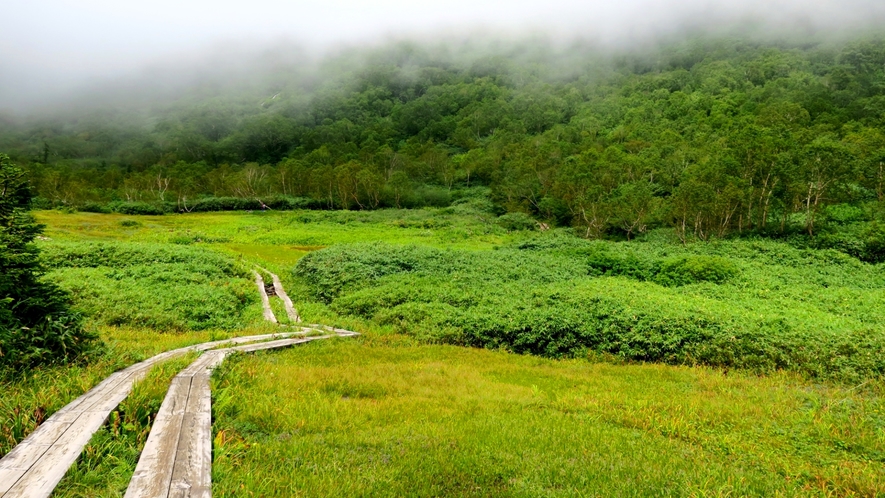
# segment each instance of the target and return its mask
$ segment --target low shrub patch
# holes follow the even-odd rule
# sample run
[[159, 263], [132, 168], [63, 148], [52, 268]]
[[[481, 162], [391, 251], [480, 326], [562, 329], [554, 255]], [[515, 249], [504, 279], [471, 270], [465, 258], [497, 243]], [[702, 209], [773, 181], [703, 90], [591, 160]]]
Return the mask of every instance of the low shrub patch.
[[193, 246], [172, 244], [126, 243], [53, 243], [45, 244], [44, 258], [46, 266], [53, 270], [48, 276], [72, 294], [77, 308], [100, 324], [150, 327], [166, 331], [221, 329], [234, 329], [245, 325], [244, 310], [257, 299], [250, 282], [248, 272], [231, 259], [217, 252]]
[[728, 242], [685, 247], [601, 242], [556, 242], [556, 236], [544, 243], [523, 243], [493, 251], [450, 250], [380, 244], [337, 245], [305, 256], [293, 271], [315, 295], [338, 313], [361, 317], [431, 341], [465, 344], [554, 357], [572, 356], [594, 351], [628, 360], [747, 368], [757, 371], [792, 370], [814, 378], [855, 379], [885, 375], [885, 296], [885, 279], [879, 266], [866, 264], [835, 251], [802, 250], [772, 241]]

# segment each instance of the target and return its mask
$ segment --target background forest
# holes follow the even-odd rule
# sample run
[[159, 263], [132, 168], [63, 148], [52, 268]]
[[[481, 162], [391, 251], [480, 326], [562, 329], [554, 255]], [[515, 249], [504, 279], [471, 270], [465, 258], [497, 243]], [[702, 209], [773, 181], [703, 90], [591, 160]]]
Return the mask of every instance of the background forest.
[[[407, 43], [341, 53], [316, 62], [265, 67], [266, 75], [198, 85], [159, 102], [135, 98], [130, 105], [98, 106], [83, 112], [22, 119], [7, 117], [0, 124], [0, 148], [31, 174], [38, 206], [136, 214], [258, 208], [373, 209], [383, 207], [445, 206], [478, 198], [491, 200], [500, 214], [513, 211], [512, 222], [570, 226], [586, 237], [632, 238], [654, 227], [673, 227], [680, 238], [706, 239], [746, 233], [826, 235], [814, 239], [869, 261], [885, 259], [885, 232], [879, 223], [885, 192], [885, 43], [882, 39], [804, 43], [700, 38], [616, 54], [587, 47], [528, 42], [483, 50]], [[828, 221], [846, 228], [827, 238]]]

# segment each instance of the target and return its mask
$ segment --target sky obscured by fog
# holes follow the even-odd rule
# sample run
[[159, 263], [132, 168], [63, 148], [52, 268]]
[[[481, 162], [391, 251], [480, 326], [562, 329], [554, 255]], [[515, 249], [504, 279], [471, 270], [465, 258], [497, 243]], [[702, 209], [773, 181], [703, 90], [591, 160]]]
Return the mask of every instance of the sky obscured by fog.
[[219, 47], [258, 47], [292, 43], [315, 53], [343, 45], [360, 45], [392, 38], [454, 38], [479, 33], [514, 36], [529, 32], [542, 32], [555, 39], [582, 38], [617, 47], [648, 40], [662, 34], [678, 32], [687, 26], [714, 29], [736, 24], [753, 25], [758, 30], [796, 29], [808, 32], [871, 28], [885, 20], [885, 0], [532, 0], [451, 0], [432, 2], [392, 0], [329, 0], [319, 1], [247, 0], [8, 0], [2, 9], [0, 39], [0, 109], [22, 111], [94, 82], [136, 75], [149, 75], [144, 68], [168, 62], [197, 61]]

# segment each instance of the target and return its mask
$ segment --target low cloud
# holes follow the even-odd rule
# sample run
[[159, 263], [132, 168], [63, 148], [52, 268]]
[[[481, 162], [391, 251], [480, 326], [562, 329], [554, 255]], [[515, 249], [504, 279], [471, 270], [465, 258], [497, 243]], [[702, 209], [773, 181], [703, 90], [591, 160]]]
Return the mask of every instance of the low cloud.
[[[805, 35], [874, 29], [885, 19], [885, 3], [880, 0], [783, 0], [776, 2], [757, 0], [551, 0], [544, 2], [521, 0], [453, 0], [431, 4], [390, 0], [367, 2], [355, 0], [331, 0], [324, 2], [253, 0], [247, 2], [195, 0], [163, 0], [122, 2], [113, 0], [33, 0], [4, 7], [4, 29], [0, 36], [0, 62], [4, 76], [0, 82], [0, 109], [22, 112], [41, 107], [101, 82], [140, 79], [150, 85], [150, 75], [162, 66], [165, 75], [197, 68], [203, 72], [212, 72], [212, 66], [249, 69], [248, 59], [274, 53], [293, 60], [346, 46], [363, 46], [395, 38], [456, 40], [478, 33], [506, 38], [541, 32], [549, 39], [567, 41], [582, 38], [607, 47], [622, 48], [645, 43], [688, 30], [752, 29], [755, 34], [790, 33]], [[302, 47], [308, 52], [292, 54], [282, 47]]]

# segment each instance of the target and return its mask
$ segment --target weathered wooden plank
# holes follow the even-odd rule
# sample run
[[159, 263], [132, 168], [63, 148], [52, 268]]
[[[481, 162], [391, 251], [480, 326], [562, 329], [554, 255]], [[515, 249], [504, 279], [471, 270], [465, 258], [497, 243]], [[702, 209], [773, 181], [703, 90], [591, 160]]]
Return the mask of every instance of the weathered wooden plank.
[[[179, 386], [184, 385], [185, 379], [191, 379], [186, 401], [181, 400], [181, 386], [171, 389], [158, 414], [126, 494], [126, 498], [164, 498], [211, 497], [211, 452], [212, 448], [210, 370], [220, 364], [229, 352], [236, 351], [247, 352], [284, 347], [337, 336], [329, 335], [281, 339], [211, 351], [200, 357], [176, 376]], [[183, 414], [173, 422], [168, 422], [179, 415], [170, 413], [171, 408], [185, 405]], [[174, 402], [168, 398], [175, 396]]]
[[0, 498], [19, 496], [37, 497], [48, 496], [94, 434], [102, 425], [110, 413], [130, 392], [134, 382], [143, 377], [152, 366], [166, 359], [195, 350], [202, 350], [228, 344], [238, 344], [254, 341], [301, 335], [304, 331], [248, 336], [190, 346], [162, 353], [111, 375], [84, 394], [58, 411], [0, 460]]
[[[5, 498], [16, 496], [48, 496], [76, 459], [91, 437], [102, 425], [112, 409], [118, 405], [131, 389], [131, 385], [141, 372], [130, 368], [109, 377], [108, 382], [101, 383], [81, 397], [76, 405], [67, 410], [61, 410], [56, 416], [52, 417], [32, 434], [33, 438], [24, 445], [22, 451], [14, 450], [2, 460], [4, 468], [16, 467], [18, 471], [13, 477], [16, 481], [1, 495]], [[46, 449], [40, 452], [41, 447]]]
[[[0, 497], [25, 496], [48, 496], [69, 466], [74, 462], [89, 438], [82, 442], [83, 431], [89, 431], [89, 437], [100, 427], [118, 401], [96, 421], [94, 416], [83, 416], [95, 407], [102, 408], [109, 398], [121, 400], [120, 391], [125, 390], [123, 397], [131, 386], [126, 383], [134, 374], [130, 372], [118, 372], [52, 416], [0, 461], [0, 467], [4, 468], [3, 476], [6, 483], [0, 489]], [[60, 476], [53, 468], [65, 464]], [[57, 477], [55, 482], [46, 481]]]
[[93, 435], [102, 425], [107, 418], [107, 414], [96, 412], [85, 412], [65, 433], [56, 444], [51, 445], [40, 458], [39, 465], [32, 466], [3, 496], [7, 498], [29, 498], [48, 497]]
[[211, 424], [211, 397], [209, 373], [193, 375], [190, 393], [184, 417], [173, 468], [169, 497], [179, 498], [211, 496], [211, 455], [212, 447]]
[[214, 342], [212, 347], [203, 349], [204, 350], [224, 345], [235, 344], [240, 344], [265, 340], [285, 338], [293, 336], [299, 336], [307, 334], [307, 330], [300, 327], [298, 331], [285, 332], [251, 336], [246, 336], [233, 338], [226, 340], [218, 341]]
[[314, 329], [318, 329], [322, 331], [329, 332], [334, 332], [338, 335], [344, 337], [353, 336], [357, 336], [361, 334], [348, 330], [338, 328], [324, 325], [320, 324], [309, 324], [303, 327]]
[[21, 469], [23, 472], [30, 468], [37, 459], [43, 454], [39, 452], [39, 448], [47, 448], [59, 438], [71, 425], [71, 421], [60, 421], [55, 420], [45, 422], [33, 432], [39, 436], [33, 440], [38, 442], [23, 442], [11, 450], [7, 457], [0, 461], [0, 469]]
[[[125, 496], [129, 498], [168, 497], [171, 490], [180, 489], [190, 489], [190, 478], [200, 488], [211, 489], [211, 479], [208, 486], [201, 486], [204, 477], [199, 473], [181, 472], [175, 473], [176, 466], [181, 467], [181, 461], [197, 461], [193, 455], [205, 457], [199, 468], [211, 468], [211, 402], [208, 372], [222, 361], [228, 351], [221, 350], [207, 352], [177, 375], [159, 411]], [[207, 441], [182, 439], [199, 427], [201, 423], [208, 426]], [[207, 411], [209, 421], [201, 422], [201, 411]], [[192, 406], [201, 399], [206, 406]], [[208, 443], [208, 456], [202, 447]]]
[[255, 278], [256, 285], [258, 286], [260, 295], [262, 300], [264, 319], [273, 323], [278, 323], [278, 322], [272, 311], [267, 293], [265, 288], [263, 279], [258, 272], [253, 271]]
[[231, 349], [236, 351], [247, 352], [252, 352], [269, 349], [285, 347], [321, 339], [325, 339], [336, 336], [334, 335], [325, 335], [323, 336], [313, 336], [295, 339], [283, 339], [274, 341], [264, 342], [236, 347]]
[[223, 361], [224, 357], [229, 353], [229, 348], [227, 349], [215, 350], [206, 353], [192, 363], [181, 372], [178, 375], [182, 377], [192, 377], [196, 375], [205, 373], [214, 368]]
[[[51, 444], [19, 444], [12, 451], [16, 452], [16, 457], [5, 462], [0, 462], [0, 496], [3, 496], [13, 485], [17, 483], [33, 464], [50, 448]], [[53, 424], [53, 429], [59, 433], [59, 434], [68, 428], [71, 424], [65, 423], [63, 424]], [[41, 427], [48, 425], [44, 424]]]
[[168, 495], [177, 446], [192, 381], [190, 377], [177, 376], [173, 380], [156, 417], [125, 495], [126, 498], [150, 498]]
[[276, 274], [270, 273], [273, 283], [276, 295], [283, 301], [288, 318], [295, 323], [300, 323], [301, 319], [291, 300], [284, 290], [280, 280]]

